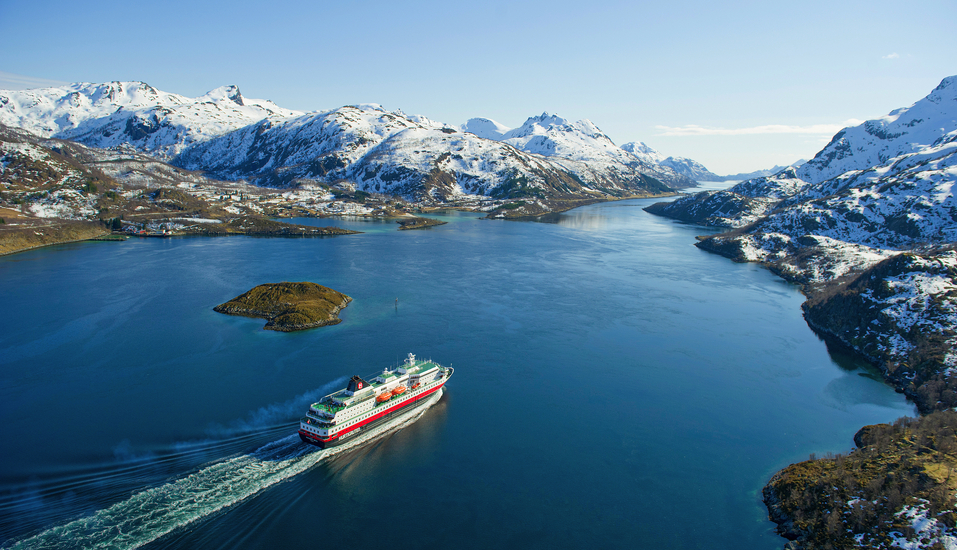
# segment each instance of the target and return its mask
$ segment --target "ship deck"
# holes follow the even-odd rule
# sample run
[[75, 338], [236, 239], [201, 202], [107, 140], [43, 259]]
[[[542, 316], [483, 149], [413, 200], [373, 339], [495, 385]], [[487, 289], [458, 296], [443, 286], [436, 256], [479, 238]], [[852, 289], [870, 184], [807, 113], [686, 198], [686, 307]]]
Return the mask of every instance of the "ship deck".
[[[346, 405], [334, 405], [330, 401], [339, 397], [344, 398], [352, 398], [344, 393], [348, 390], [344, 388], [322, 398], [319, 402], [314, 403], [310, 406], [318, 410], [322, 410], [334, 415], [337, 412], [365, 402], [373, 397], [374, 393], [369, 393], [365, 396]], [[373, 380], [383, 375], [381, 372], [371, 375], [365, 379], [369, 385], [368, 387], [377, 388], [388, 384], [394, 379], [404, 375], [398, 374], [397, 370], [393, 369], [390, 379], [385, 382], [377, 382]], [[429, 360], [427, 361], [417, 361], [414, 367], [415, 370], [410, 369], [408, 374], [412, 374], [424, 372], [434, 367], [442, 368], [440, 365]], [[378, 406], [385, 403], [377, 403], [376, 406]]]

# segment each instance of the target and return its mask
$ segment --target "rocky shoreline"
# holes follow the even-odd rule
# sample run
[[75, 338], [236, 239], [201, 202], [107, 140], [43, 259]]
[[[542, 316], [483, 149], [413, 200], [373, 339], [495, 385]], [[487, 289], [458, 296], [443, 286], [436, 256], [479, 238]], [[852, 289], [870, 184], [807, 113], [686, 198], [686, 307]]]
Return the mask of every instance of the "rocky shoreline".
[[89, 240], [110, 234], [110, 230], [96, 222], [74, 222], [59, 224], [48, 223], [41, 226], [15, 227], [6, 227], [0, 226], [0, 255], [7, 255], [55, 245]]
[[[787, 281], [798, 285], [806, 298], [801, 310], [809, 327], [831, 345], [838, 345], [874, 365], [887, 383], [914, 402], [922, 416], [912, 420], [918, 432], [926, 418], [947, 414], [957, 403], [957, 378], [954, 374], [954, 349], [957, 338], [954, 322], [957, 299], [957, 245], [924, 246], [920, 251], [875, 251], [869, 247], [808, 235], [792, 240], [755, 231], [761, 221], [745, 223], [727, 232], [698, 238], [697, 247], [739, 262], [757, 262]], [[777, 472], [763, 489], [763, 500], [779, 534], [788, 540], [784, 550], [887, 548], [895, 541], [931, 548], [933, 543], [957, 544], [957, 506], [949, 472], [957, 473], [957, 461], [948, 445], [957, 449], [957, 412], [938, 433], [949, 451], [927, 448], [922, 456], [932, 463], [933, 472], [947, 471], [947, 475], [926, 477], [922, 467], [902, 463], [896, 453], [899, 446], [867, 447], [866, 433], [891, 429], [890, 425], [863, 428], [854, 436], [858, 449], [849, 454], [810, 459]], [[855, 506], [855, 489], [881, 495]], [[879, 483], [873, 475], [872, 464], [884, 464], [884, 480]], [[915, 481], [896, 483], [904, 471], [918, 473]], [[827, 488], [847, 490], [844, 499], [831, 499]], [[842, 468], [840, 480], [827, 477], [838, 464]], [[667, 216], [667, 210], [658, 204], [648, 212]], [[863, 485], [853, 480], [843, 487], [844, 478], [868, 479]]]
[[855, 438], [858, 448], [850, 453], [810, 460], [789, 466], [770, 479], [764, 494], [770, 517], [792, 549], [832, 548], [957, 547], [957, 458], [957, 358], [957, 208], [954, 201], [957, 136], [953, 118], [957, 97], [957, 77], [949, 77], [923, 100], [878, 119], [839, 131], [825, 148], [804, 165], [741, 183], [725, 190], [704, 192], [646, 208], [650, 213], [728, 231], [698, 238], [697, 247], [737, 261], [759, 263], [787, 281], [800, 285], [806, 300], [801, 307], [808, 326], [831, 344], [836, 343], [877, 366], [884, 380], [915, 403], [921, 417], [863, 429]]
[[788, 550], [882, 548], [952, 548], [957, 542], [957, 515], [954, 511], [957, 466], [955, 429], [957, 425], [957, 411], [941, 411], [917, 418], [902, 418], [892, 424], [871, 425], [861, 428], [854, 436], [855, 450], [848, 453], [815, 458], [789, 466], [774, 475], [762, 491], [763, 500], [779, 534], [790, 541], [784, 546]]
[[447, 222], [430, 218], [413, 217], [411, 218], [400, 219], [396, 222], [400, 225], [399, 230], [410, 230], [423, 229], [447, 224]]

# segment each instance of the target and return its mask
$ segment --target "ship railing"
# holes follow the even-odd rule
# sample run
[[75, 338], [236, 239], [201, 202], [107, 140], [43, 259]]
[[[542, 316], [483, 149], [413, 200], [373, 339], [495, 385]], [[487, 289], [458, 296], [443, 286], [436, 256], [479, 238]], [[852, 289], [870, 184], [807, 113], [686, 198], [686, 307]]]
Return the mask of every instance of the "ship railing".
[[327, 428], [335, 425], [335, 422], [328, 422], [320, 419], [316, 417], [307, 415], [307, 416], [302, 417], [300, 421], [310, 425], [316, 426], [322, 428]]

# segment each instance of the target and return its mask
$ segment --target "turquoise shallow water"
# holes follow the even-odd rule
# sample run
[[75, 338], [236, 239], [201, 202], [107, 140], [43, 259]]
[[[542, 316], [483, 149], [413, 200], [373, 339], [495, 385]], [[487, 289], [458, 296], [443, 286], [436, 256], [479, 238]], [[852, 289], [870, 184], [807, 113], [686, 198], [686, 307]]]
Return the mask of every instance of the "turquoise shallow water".
[[[800, 292], [757, 266], [735, 263], [693, 248], [694, 236], [709, 231], [649, 215], [640, 209], [650, 201], [627, 201], [579, 208], [539, 223], [480, 220], [475, 214], [442, 213], [449, 224], [421, 231], [397, 232], [390, 223], [312, 220], [308, 222], [373, 229], [364, 235], [317, 239], [192, 238], [64, 245], [0, 258], [0, 301], [8, 312], [0, 326], [0, 422], [0, 538], [7, 545], [35, 534], [81, 538], [92, 529], [77, 521], [96, 517], [117, 547], [129, 542], [123, 532], [163, 533], [149, 547], [284, 547], [330, 541], [355, 547], [462, 548], [516, 547], [781, 548], [759, 496], [771, 473], [810, 454], [847, 450], [858, 427], [914, 413], [912, 406], [849, 357], [829, 352], [800, 317]], [[410, 352], [456, 367], [444, 397], [414, 424], [364, 447], [307, 464], [291, 435], [306, 404], [356, 374], [370, 374]], [[210, 309], [259, 283], [310, 280], [353, 296], [339, 326], [288, 334], [260, 330], [264, 321], [219, 315]], [[155, 487], [181, 487], [201, 477], [210, 506], [199, 518], [156, 513]], [[247, 496], [224, 473], [230, 460], [253, 463], [244, 480], [273, 479]], [[39, 537], [21, 546], [41, 547]]]

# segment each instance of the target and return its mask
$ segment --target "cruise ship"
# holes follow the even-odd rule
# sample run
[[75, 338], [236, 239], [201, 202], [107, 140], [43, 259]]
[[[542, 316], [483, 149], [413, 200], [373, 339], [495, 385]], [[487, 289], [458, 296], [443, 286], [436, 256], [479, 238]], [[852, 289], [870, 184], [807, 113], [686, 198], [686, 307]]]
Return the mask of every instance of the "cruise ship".
[[444, 367], [431, 361], [418, 360], [410, 353], [404, 363], [394, 370], [386, 369], [379, 374], [368, 377], [369, 381], [355, 375], [351, 378], [347, 387], [324, 397], [311, 405], [306, 415], [300, 422], [299, 436], [303, 441], [326, 449], [345, 443], [365, 430], [369, 430], [426, 403], [426, 398], [442, 388], [453, 372], [452, 367]]

